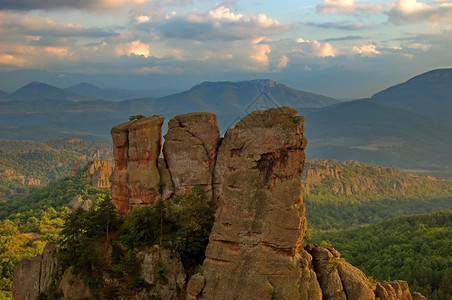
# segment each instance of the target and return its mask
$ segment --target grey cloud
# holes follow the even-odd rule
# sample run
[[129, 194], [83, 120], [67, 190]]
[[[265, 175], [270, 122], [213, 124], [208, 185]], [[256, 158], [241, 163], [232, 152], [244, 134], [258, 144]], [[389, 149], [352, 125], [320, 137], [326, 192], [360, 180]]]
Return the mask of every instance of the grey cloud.
[[401, 6], [403, 4], [398, 4], [385, 13], [388, 15], [388, 20], [393, 23], [412, 22], [428, 21], [433, 22], [444, 21], [448, 21], [452, 20], [452, 3], [448, 3], [448, 5], [432, 6], [425, 5], [425, 6], [415, 9], [407, 9]]
[[205, 15], [200, 15], [198, 21], [192, 21], [186, 16], [180, 16], [173, 17], [158, 24], [138, 24], [136, 29], [151, 29], [156, 30], [166, 37], [170, 38], [189, 39], [202, 41], [209, 40], [241, 40], [282, 33], [291, 27], [283, 24], [263, 24], [255, 20], [250, 19], [228, 20], [224, 20], [212, 19]]
[[366, 38], [362, 36], [343, 36], [345, 37], [330, 38], [322, 40], [322, 41], [326, 42], [337, 41], [356, 40], [361, 40]]
[[84, 9], [92, 9], [97, 8], [99, 9], [106, 6], [105, 1], [99, 0], [36, 0], [2, 0], [0, 3], [0, 10], [7, 10], [5, 9], [23, 11], [39, 9], [50, 10], [67, 8]]
[[378, 26], [375, 24], [370, 24], [354, 23], [350, 23], [343, 21], [337, 21], [337, 22], [315, 23], [312, 22], [304, 23], [303, 24], [308, 26], [320, 28], [346, 30], [348, 31], [353, 30], [359, 30], [376, 28]]

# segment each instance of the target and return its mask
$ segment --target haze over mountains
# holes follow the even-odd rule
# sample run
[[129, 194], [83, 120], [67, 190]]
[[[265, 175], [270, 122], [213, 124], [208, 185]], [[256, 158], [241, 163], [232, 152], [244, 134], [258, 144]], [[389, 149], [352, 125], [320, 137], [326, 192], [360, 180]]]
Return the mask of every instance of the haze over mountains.
[[[119, 91], [100, 89], [85, 83], [65, 89], [60, 89], [44, 84], [32, 83], [11, 94], [2, 94], [0, 102], [0, 138], [43, 140], [49, 137], [62, 136], [79, 137], [87, 139], [109, 139], [109, 131], [112, 126], [127, 120], [130, 115], [143, 114], [148, 116], [158, 114], [168, 119], [178, 114], [196, 111], [208, 111], [216, 113], [222, 132], [237, 120], [253, 110], [283, 105], [294, 107], [306, 118], [305, 128], [309, 143], [307, 150], [309, 158], [330, 158], [344, 160], [352, 159], [407, 169], [423, 170], [430, 174], [452, 177], [452, 118], [452, 69], [440, 69], [425, 73], [376, 94], [369, 99], [341, 102], [332, 98], [297, 90], [271, 80], [258, 80], [235, 82], [205, 82], [183, 92], [163, 97], [139, 98], [139, 92], [134, 96], [132, 91]], [[117, 101], [128, 95], [132, 95], [129, 100]]]

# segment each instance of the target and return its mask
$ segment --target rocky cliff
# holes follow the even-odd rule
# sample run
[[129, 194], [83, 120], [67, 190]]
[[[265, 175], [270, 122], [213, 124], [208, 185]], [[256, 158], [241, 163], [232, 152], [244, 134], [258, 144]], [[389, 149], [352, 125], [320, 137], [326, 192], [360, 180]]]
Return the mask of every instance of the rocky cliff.
[[[371, 283], [363, 273], [346, 262], [336, 250], [315, 245], [302, 246], [306, 225], [305, 208], [303, 204], [301, 175], [305, 161], [305, 149], [307, 142], [303, 134], [303, 117], [297, 117], [297, 111], [288, 107], [252, 112], [225, 133], [224, 139], [220, 139], [215, 116], [209, 113], [195, 113], [178, 116], [169, 121], [169, 128], [163, 148], [164, 159], [160, 158], [162, 143], [161, 127], [164, 119], [156, 116], [124, 123], [113, 128], [112, 133], [116, 165], [111, 177], [113, 202], [120, 213], [126, 214], [137, 206], [152, 205], [160, 198], [167, 199], [176, 195], [186, 193], [195, 185], [199, 185], [215, 203], [217, 208], [201, 272], [188, 277], [193, 265], [185, 269], [178, 254], [173, 251], [158, 247], [142, 251], [138, 255], [141, 268], [141, 277], [148, 286], [136, 295], [109, 276], [108, 272], [99, 271], [101, 284], [106, 290], [115, 285], [118, 299], [144, 299], [154, 297], [165, 299], [374, 299], [413, 299], [406, 282], [398, 281], [383, 285]], [[78, 283], [76, 278], [66, 279], [62, 276], [59, 286], [66, 297], [89, 297], [84, 286], [70, 289], [64, 282]], [[111, 265], [111, 249], [107, 244], [102, 251], [105, 261], [100, 265]], [[18, 296], [21, 275], [19, 268], [14, 281]]]

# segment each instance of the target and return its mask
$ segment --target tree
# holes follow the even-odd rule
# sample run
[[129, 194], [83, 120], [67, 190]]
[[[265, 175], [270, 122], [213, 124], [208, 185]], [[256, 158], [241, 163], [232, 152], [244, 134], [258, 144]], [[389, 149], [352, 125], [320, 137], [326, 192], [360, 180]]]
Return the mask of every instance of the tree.
[[133, 115], [129, 117], [129, 121], [143, 119], [141, 118], [145, 118], [145, 116], [141, 114], [137, 114], [139, 115]]

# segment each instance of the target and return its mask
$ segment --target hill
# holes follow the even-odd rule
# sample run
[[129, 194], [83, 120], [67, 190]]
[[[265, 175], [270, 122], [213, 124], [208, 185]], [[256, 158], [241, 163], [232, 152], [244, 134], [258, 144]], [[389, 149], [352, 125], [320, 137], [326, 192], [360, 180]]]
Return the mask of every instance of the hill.
[[[254, 80], [254, 81], [206, 83], [200, 84], [187, 91], [166, 97], [133, 99], [120, 102], [104, 100], [64, 101], [43, 98], [33, 101], [5, 100], [0, 102], [0, 138], [44, 140], [50, 137], [75, 137], [91, 140], [110, 139], [109, 132], [111, 127], [126, 120], [132, 115], [142, 114], [147, 115], [161, 115], [168, 119], [178, 114], [199, 111], [213, 111], [217, 113], [221, 128], [229, 127], [241, 116], [253, 110], [285, 105], [301, 108], [314, 108], [323, 107], [338, 101], [331, 98], [295, 90], [289, 87], [270, 80]], [[91, 87], [84, 85], [88, 89], [94, 89]]]
[[44, 99], [48, 100], [71, 101], [75, 101], [88, 100], [91, 98], [57, 88], [53, 86], [44, 83], [36, 82], [31, 82], [11, 94], [5, 95], [3, 98], [7, 100], [31, 101]]
[[0, 140], [0, 202], [5, 201], [31, 193], [55, 180], [69, 175], [74, 161], [76, 161], [83, 165], [88, 161], [94, 159], [101, 159], [111, 157], [111, 143], [105, 142], [88, 142], [77, 139], [60, 139], [54, 138], [42, 143], [31, 141], [20, 141]]
[[424, 116], [436, 119], [449, 125], [452, 125], [452, 120], [450, 117], [452, 113], [452, 69], [438, 69], [417, 76], [401, 84], [395, 85], [372, 96], [371, 101], [385, 106], [397, 108], [420, 114]]
[[377, 224], [336, 232], [332, 232], [316, 235], [315, 241], [327, 240], [327, 244], [334, 246], [347, 261], [364, 271], [367, 275], [381, 281], [397, 278], [408, 281], [411, 288], [420, 292], [431, 300], [443, 300], [452, 299], [452, 254], [451, 250], [452, 240], [452, 210], [428, 214], [399, 217]]
[[404, 169], [431, 170], [433, 175], [452, 176], [452, 160], [448, 159], [452, 157], [452, 128], [429, 117], [400, 109], [383, 106], [368, 100], [364, 99], [342, 103], [310, 113], [306, 114], [306, 135], [310, 142], [308, 149], [308, 158], [321, 158], [345, 160], [358, 160], [362, 162], [391, 166]]
[[315, 160], [307, 162], [303, 173], [304, 201], [307, 211], [308, 226], [316, 231], [329, 230], [337, 230], [372, 223], [376, 223], [386, 219], [404, 215], [426, 213], [447, 209], [452, 209], [452, 181], [407, 173], [391, 168], [368, 164], [361, 164], [355, 161], [350, 161], [341, 163], [334, 161]]

